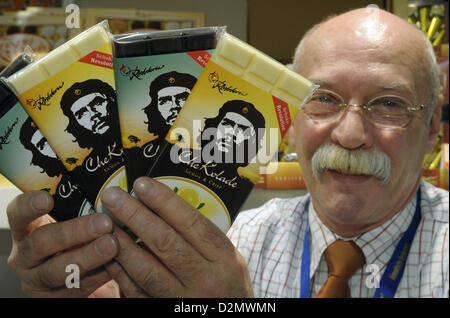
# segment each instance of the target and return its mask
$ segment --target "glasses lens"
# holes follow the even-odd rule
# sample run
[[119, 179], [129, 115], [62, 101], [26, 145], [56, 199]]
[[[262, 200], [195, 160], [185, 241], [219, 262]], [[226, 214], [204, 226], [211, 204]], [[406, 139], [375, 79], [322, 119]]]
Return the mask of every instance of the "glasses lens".
[[329, 91], [318, 89], [313, 95], [309, 102], [305, 104], [303, 108], [306, 113], [313, 118], [318, 119], [326, 119], [331, 118], [337, 115], [341, 111], [341, 107], [339, 105], [343, 103], [343, 100], [337, 95]]
[[369, 115], [372, 121], [378, 124], [385, 125], [383, 126], [397, 127], [406, 125], [409, 122], [411, 114], [408, 110], [412, 105], [410, 102], [403, 98], [395, 96], [383, 96], [373, 100], [367, 105], [369, 110]]

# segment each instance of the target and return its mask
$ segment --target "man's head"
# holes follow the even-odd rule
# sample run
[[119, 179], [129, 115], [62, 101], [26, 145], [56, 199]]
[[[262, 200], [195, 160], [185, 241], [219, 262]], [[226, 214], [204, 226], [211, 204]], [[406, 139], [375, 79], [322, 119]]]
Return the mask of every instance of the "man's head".
[[264, 135], [265, 129], [265, 120], [262, 114], [255, 108], [253, 104], [240, 100], [232, 100], [227, 102], [221, 107], [217, 116], [213, 118], [207, 118], [204, 124], [204, 128], [200, 137], [198, 138], [202, 138], [202, 148], [211, 143], [215, 146], [209, 148], [221, 154], [220, 159], [227, 157], [234, 160], [234, 162], [245, 166], [254, 158], [261, 147], [261, 141]]
[[294, 70], [334, 94], [322, 94], [315, 99], [314, 103], [330, 103], [336, 95], [349, 105], [367, 105], [382, 98], [378, 104], [388, 108], [396, 105], [393, 101], [401, 101], [406, 105], [416, 106], [425, 105], [425, 110], [419, 110], [412, 113], [404, 126], [390, 127], [383, 125], [388, 119], [369, 114], [360, 107], [349, 106], [331, 119], [323, 120], [308, 113], [305, 108], [299, 112], [289, 136], [298, 153], [299, 160], [315, 208], [322, 220], [333, 229], [338, 229], [343, 234], [353, 234], [381, 223], [404, 207], [414, 195], [420, 180], [423, 155], [432, 148], [438, 129], [440, 108], [435, 108], [438, 82], [432, 51], [426, 39], [417, 29], [401, 19], [385, 11], [358, 9], [330, 19], [314, 28], [298, 47], [294, 61]]
[[53, 177], [57, 176], [63, 173], [64, 169], [63, 165], [59, 160], [47, 141], [47, 140], [41, 133], [38, 129], [34, 122], [29, 117], [23, 124], [20, 131], [20, 136], [19, 138], [24, 148], [32, 152], [32, 159], [31, 164], [36, 165], [43, 169], [42, 173], [45, 172], [48, 176]]
[[194, 76], [186, 73], [180, 73], [173, 71], [160, 75], [151, 82], [149, 94], [151, 98], [151, 103], [143, 109], [147, 116], [148, 131], [156, 135], [165, 134], [172, 125], [195, 84], [197, 80]]
[[61, 107], [64, 113], [69, 119], [69, 123], [66, 130], [70, 133], [75, 136], [77, 141], [82, 148], [90, 148], [95, 142], [95, 140], [102, 140], [102, 135], [111, 135], [111, 131], [114, 130], [114, 121], [116, 109], [115, 105], [116, 99], [114, 89], [108, 84], [99, 80], [94, 79], [81, 82], [77, 82], [64, 92], [61, 101]]

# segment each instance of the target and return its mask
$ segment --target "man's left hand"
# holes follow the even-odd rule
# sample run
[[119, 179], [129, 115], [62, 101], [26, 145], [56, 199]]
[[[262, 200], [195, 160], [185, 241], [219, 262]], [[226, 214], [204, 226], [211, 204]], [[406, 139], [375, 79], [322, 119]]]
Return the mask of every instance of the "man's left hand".
[[146, 246], [137, 244], [124, 232], [117, 227], [115, 234], [120, 244], [120, 251], [115, 261], [107, 266], [107, 270], [119, 285], [122, 293], [128, 297], [140, 297], [144, 296], [157, 297], [253, 297], [253, 289], [244, 259], [223, 232], [210, 221], [163, 184], [147, 177], [140, 177], [133, 185], [140, 202], [119, 188], [111, 188], [105, 191], [102, 198], [104, 206], [119, 220], [138, 236]]

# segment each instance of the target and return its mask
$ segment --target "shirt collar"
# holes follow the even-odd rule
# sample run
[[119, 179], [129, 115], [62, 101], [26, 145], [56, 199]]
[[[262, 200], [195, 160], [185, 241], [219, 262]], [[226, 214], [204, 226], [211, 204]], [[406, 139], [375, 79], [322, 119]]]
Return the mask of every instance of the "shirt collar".
[[380, 226], [353, 238], [344, 238], [331, 231], [328, 227], [323, 224], [313, 207], [311, 199], [309, 205], [308, 216], [311, 239], [310, 244], [310, 253], [311, 257], [310, 270], [311, 279], [318, 267], [324, 252], [328, 246], [338, 240], [353, 240], [362, 250], [366, 258], [366, 264], [373, 264], [388, 247], [395, 244], [407, 229], [412, 220], [416, 204], [415, 196], [401, 212], [396, 214]]

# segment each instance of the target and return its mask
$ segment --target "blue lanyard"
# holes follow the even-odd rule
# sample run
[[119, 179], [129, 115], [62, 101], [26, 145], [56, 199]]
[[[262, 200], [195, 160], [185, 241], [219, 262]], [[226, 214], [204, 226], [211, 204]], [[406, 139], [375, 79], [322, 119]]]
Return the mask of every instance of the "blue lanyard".
[[[407, 230], [396, 247], [392, 256], [388, 263], [387, 267], [380, 281], [379, 287], [375, 290], [374, 298], [393, 298], [398, 287], [404, 271], [409, 250], [415, 235], [420, 219], [420, 213], [421, 193], [420, 188], [417, 194], [416, 206], [413, 218]], [[300, 281], [300, 298], [309, 298], [310, 278], [310, 259], [309, 236], [309, 223], [307, 218], [306, 223], [306, 228], [303, 246]]]

